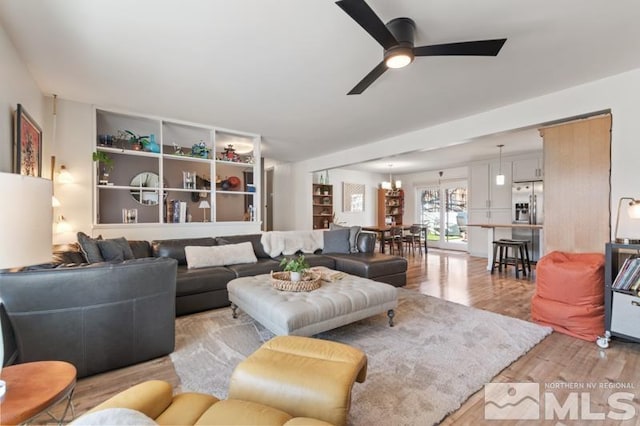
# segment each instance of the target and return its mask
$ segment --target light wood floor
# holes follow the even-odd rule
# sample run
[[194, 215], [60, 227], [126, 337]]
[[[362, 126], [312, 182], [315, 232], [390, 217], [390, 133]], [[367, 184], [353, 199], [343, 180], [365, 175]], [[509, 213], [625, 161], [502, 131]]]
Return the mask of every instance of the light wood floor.
[[[516, 280], [512, 272], [491, 275], [486, 270], [486, 259], [471, 257], [464, 253], [430, 250], [428, 256], [409, 256], [408, 284], [406, 288], [436, 297], [525, 320], [530, 320], [530, 301], [534, 291], [535, 271], [533, 279]], [[594, 344], [557, 333], [553, 333], [521, 358], [500, 373], [492, 382], [538, 382], [543, 390], [548, 384], [565, 383], [631, 383], [634, 388], [623, 391], [640, 394], [640, 344], [624, 343], [615, 339], [608, 350], [601, 350]], [[179, 382], [168, 356], [156, 360], [119, 370], [79, 380], [74, 397], [76, 414], [82, 413], [110, 396], [138, 382], [150, 379], [164, 379], [177, 386]], [[442, 425], [474, 425], [483, 424], [502, 425], [563, 424], [572, 425], [584, 422], [564, 420], [561, 424], [556, 421], [484, 421], [484, 392], [481, 390], [469, 398], [458, 411], [451, 414], [443, 421]], [[590, 413], [608, 413], [607, 399], [614, 390], [597, 389], [590, 392]], [[623, 423], [611, 420], [607, 422], [591, 421], [590, 424], [640, 424], [640, 403], [636, 397], [632, 405], [638, 414], [633, 420]], [[561, 402], [565, 401], [568, 391], [554, 390], [553, 395]], [[391, 425], [394, 421], [385, 422]]]

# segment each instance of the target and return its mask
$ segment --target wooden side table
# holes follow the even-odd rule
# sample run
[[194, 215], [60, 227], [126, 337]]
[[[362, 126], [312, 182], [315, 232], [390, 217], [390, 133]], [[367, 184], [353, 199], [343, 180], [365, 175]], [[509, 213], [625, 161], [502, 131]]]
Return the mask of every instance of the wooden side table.
[[59, 420], [49, 414], [58, 424], [62, 424], [70, 407], [73, 414], [72, 397], [76, 382], [76, 368], [70, 363], [59, 361], [40, 361], [9, 366], [2, 369], [0, 378], [6, 382], [6, 393], [0, 405], [0, 425], [14, 425], [24, 423], [37, 416], [44, 413], [57, 404], [66, 400], [66, 405], [63, 414]]

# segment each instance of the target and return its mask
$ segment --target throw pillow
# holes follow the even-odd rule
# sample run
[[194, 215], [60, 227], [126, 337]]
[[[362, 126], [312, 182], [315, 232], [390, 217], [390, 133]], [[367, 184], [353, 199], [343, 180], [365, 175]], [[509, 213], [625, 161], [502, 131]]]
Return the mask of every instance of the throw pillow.
[[257, 261], [251, 242], [245, 242], [245, 243], [206, 247], [202, 246], [189, 246], [185, 247], [185, 252], [188, 269], [193, 269], [216, 266], [220, 266], [247, 263], [256, 263]]
[[92, 238], [86, 234], [82, 232], [78, 232], [77, 237], [80, 248], [88, 263], [93, 263], [100, 262], [104, 261], [97, 243], [98, 240], [102, 240], [102, 236], [100, 236], [96, 239]]
[[224, 250], [224, 255], [225, 265], [230, 265], [246, 263], [257, 263], [257, 258], [254, 252], [253, 246], [251, 242], [245, 242], [237, 244], [232, 244], [218, 247], [222, 250]]
[[349, 229], [350, 233], [349, 232], [349, 237], [350, 253], [356, 253], [359, 251], [357, 245], [357, 237], [361, 230], [361, 226], [353, 226], [347, 227], [331, 223], [329, 230], [344, 229]]
[[97, 240], [96, 242], [100, 251], [103, 261], [119, 261], [130, 260], [135, 258], [132, 250], [124, 236], [120, 238], [101, 240]]
[[324, 236], [324, 244], [323, 253], [350, 253], [350, 249], [349, 238], [350, 230], [345, 228], [346, 229], [339, 229], [331, 231], [324, 231], [323, 238]]
[[223, 266], [224, 264], [223, 252], [220, 250], [220, 246], [186, 246], [184, 250], [188, 269], [193, 269], [217, 266]]
[[84, 415], [74, 421], [69, 425], [80, 426], [104, 425], [125, 426], [147, 426], [158, 425], [155, 421], [147, 416], [143, 413], [129, 408], [108, 408]]
[[98, 240], [97, 243], [99, 249], [103, 260], [108, 262], [115, 261], [124, 261], [124, 255], [122, 247], [114, 241], [110, 240]]

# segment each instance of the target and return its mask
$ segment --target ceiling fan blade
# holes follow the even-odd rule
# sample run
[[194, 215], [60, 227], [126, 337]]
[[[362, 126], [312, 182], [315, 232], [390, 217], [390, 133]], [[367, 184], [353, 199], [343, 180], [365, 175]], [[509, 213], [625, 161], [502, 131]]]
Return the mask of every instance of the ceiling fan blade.
[[398, 44], [397, 40], [380, 19], [364, 0], [340, 0], [335, 3], [341, 8], [378, 42], [386, 49], [388, 49]]
[[495, 39], [493, 40], [484, 40], [452, 43], [415, 47], [413, 50], [415, 56], [440, 56], [459, 55], [482, 56], [496, 56], [499, 52], [506, 41], [506, 39]]
[[361, 94], [365, 90], [386, 71], [388, 68], [383, 60], [357, 84], [347, 95], [354, 95]]

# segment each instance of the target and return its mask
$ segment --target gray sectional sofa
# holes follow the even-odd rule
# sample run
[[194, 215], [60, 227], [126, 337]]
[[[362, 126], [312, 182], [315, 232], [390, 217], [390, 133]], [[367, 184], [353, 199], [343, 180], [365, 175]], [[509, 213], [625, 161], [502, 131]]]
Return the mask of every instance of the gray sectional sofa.
[[[76, 366], [80, 377], [130, 365], [170, 353], [174, 348], [174, 316], [229, 306], [227, 283], [236, 278], [280, 271], [281, 256], [272, 259], [263, 249], [260, 234], [215, 237], [146, 241], [127, 241], [122, 238], [114, 240], [127, 247], [124, 254], [126, 260], [101, 262], [97, 254], [81, 251], [77, 244], [67, 245], [54, 252], [54, 263], [0, 274], [0, 312], [5, 339], [5, 363], [44, 360], [67, 360]], [[355, 253], [319, 253], [304, 255], [311, 266], [323, 266], [398, 286], [406, 284], [407, 260], [375, 252], [375, 234], [362, 232], [357, 236]], [[185, 253], [186, 246], [211, 246], [251, 242], [257, 262], [189, 269]], [[97, 263], [88, 264], [89, 258]]]
[[[282, 256], [272, 258], [264, 249], [261, 242], [261, 234], [249, 234], [228, 236], [144, 241], [128, 241], [135, 257], [168, 257], [178, 260], [176, 291], [176, 316], [228, 306], [229, 302], [226, 286], [228, 282], [238, 277], [258, 275], [282, 270], [280, 263]], [[323, 266], [396, 286], [404, 286], [406, 282], [407, 260], [401, 257], [382, 254], [375, 251], [375, 234], [361, 231], [356, 238], [357, 253], [328, 253], [306, 254], [305, 258], [311, 266]], [[258, 262], [193, 269], [188, 269], [185, 251], [186, 246], [211, 246], [242, 243], [250, 241]], [[76, 245], [54, 253], [56, 263], [64, 264], [86, 262], [86, 258]]]

